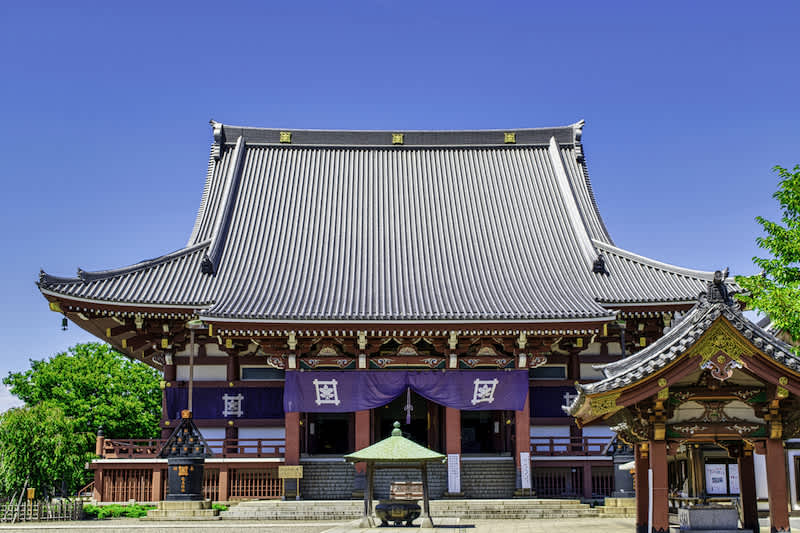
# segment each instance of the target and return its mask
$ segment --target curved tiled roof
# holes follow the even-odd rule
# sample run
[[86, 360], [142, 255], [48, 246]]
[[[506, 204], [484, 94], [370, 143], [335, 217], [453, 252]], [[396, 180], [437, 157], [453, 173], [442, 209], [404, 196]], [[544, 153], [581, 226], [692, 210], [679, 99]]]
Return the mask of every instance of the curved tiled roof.
[[[199, 212], [186, 249], [114, 272], [84, 273], [77, 278], [41, 277], [40, 286], [45, 293], [101, 302], [197, 306], [204, 317], [234, 320], [446, 320], [485, 321], [611, 319], [613, 304], [692, 301], [713, 274], [687, 270], [643, 258], [614, 246], [600, 216], [587, 175], [580, 138], [582, 123], [564, 127], [507, 131], [403, 132], [401, 139], [391, 132], [337, 132], [293, 130], [281, 140], [281, 130], [234, 127], [214, 123], [214, 142]], [[603, 255], [609, 276], [591, 272], [598, 253]]]
[[[592, 394], [610, 391], [633, 384], [669, 365], [692, 347], [702, 334], [706, 332], [718, 318], [724, 317], [754, 346], [782, 365], [790, 368], [795, 371], [800, 371], [800, 360], [793, 354], [792, 347], [744, 317], [737, 303], [710, 302], [703, 296], [698, 303], [669, 331], [655, 342], [630, 357], [599, 367], [605, 376], [602, 380], [580, 386], [582, 394]], [[581, 398], [577, 398], [573, 405], [578, 406]]]

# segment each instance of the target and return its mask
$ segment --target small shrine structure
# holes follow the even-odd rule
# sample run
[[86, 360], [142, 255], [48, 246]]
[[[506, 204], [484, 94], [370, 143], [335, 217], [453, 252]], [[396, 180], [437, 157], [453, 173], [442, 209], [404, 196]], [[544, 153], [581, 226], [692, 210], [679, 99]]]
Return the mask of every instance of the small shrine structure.
[[[669, 499], [675, 495], [675, 486], [685, 486], [702, 496], [707, 492], [696, 488], [704, 482], [702, 466], [692, 454], [695, 449], [711, 445], [724, 449], [737, 465], [743, 527], [748, 530], [758, 531], [754, 454], [764, 455], [769, 492], [770, 532], [790, 531], [786, 461], [783, 441], [797, 437], [800, 432], [800, 361], [790, 346], [747, 319], [729, 295], [718, 271], [695, 306], [659, 340], [634, 355], [600, 367], [605, 378], [594, 383], [577, 385], [578, 396], [565, 408], [581, 426], [602, 419], [624, 440], [635, 447], [636, 531], [666, 533], [669, 529], [668, 517]], [[688, 454], [687, 471], [669, 467], [679, 454]]]
[[421, 472], [421, 476], [423, 492], [423, 503], [421, 527], [426, 528], [433, 527], [429, 506], [430, 494], [427, 471], [428, 462], [445, 462], [445, 456], [418, 444], [403, 436], [399, 422], [394, 422], [394, 428], [390, 436], [370, 446], [344, 456], [347, 462], [357, 463], [362, 462], [366, 464], [366, 486], [364, 492], [364, 517], [361, 523], [361, 527], [371, 527], [372, 501], [374, 473], [377, 468], [399, 468], [418, 467]]

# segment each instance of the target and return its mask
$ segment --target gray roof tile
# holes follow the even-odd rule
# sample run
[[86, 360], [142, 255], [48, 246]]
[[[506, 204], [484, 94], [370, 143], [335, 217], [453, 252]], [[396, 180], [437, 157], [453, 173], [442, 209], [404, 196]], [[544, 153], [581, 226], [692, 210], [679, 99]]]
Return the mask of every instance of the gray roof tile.
[[[292, 144], [279, 143], [280, 130], [216, 126], [219, 144], [213, 148], [199, 212], [186, 249], [123, 269], [83, 275], [73, 279], [43, 275], [39, 286], [46, 292], [74, 298], [125, 303], [192, 305], [202, 308], [202, 316], [246, 320], [464, 320], [486, 321], [611, 318], [614, 304], [692, 301], [713, 274], [683, 269], [641, 257], [614, 246], [599, 215], [583, 161], [580, 126], [516, 131], [517, 144], [504, 144], [502, 130], [478, 132], [406, 132], [403, 146], [391, 145], [391, 132], [342, 132], [292, 131]], [[604, 256], [609, 275], [592, 274], [592, 264], [598, 253]]]

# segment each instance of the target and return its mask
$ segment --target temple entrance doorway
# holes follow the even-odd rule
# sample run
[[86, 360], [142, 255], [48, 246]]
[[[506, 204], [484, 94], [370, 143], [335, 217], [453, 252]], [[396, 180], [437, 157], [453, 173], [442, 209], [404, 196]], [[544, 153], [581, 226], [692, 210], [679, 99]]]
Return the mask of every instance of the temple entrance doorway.
[[[372, 442], [376, 442], [390, 435], [395, 421], [399, 421], [404, 436], [417, 443], [438, 452], [442, 452], [443, 442], [443, 407], [411, 391], [402, 394], [384, 406], [373, 409], [373, 429]], [[407, 407], [410, 403], [411, 409], [410, 425], [406, 423], [407, 417]]]
[[512, 412], [502, 411], [461, 411], [461, 438], [462, 454], [489, 454], [510, 455], [513, 447], [512, 439], [514, 430], [514, 417]]
[[301, 448], [303, 452], [309, 455], [340, 455], [352, 452], [354, 448], [354, 418], [352, 413], [306, 413], [302, 415], [304, 430], [301, 434], [302, 443]]

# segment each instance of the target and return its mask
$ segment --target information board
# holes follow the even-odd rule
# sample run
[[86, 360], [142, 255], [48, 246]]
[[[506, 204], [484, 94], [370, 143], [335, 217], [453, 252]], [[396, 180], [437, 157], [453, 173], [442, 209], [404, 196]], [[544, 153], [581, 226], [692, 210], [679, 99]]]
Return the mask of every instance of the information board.
[[520, 452], [521, 480], [521, 489], [531, 489], [531, 469], [530, 452]]
[[706, 484], [706, 493], [714, 495], [727, 494], [728, 489], [727, 486], [728, 476], [726, 464], [705, 464]]
[[448, 485], [448, 492], [454, 494], [461, 493], [460, 480], [460, 454], [447, 454]]

